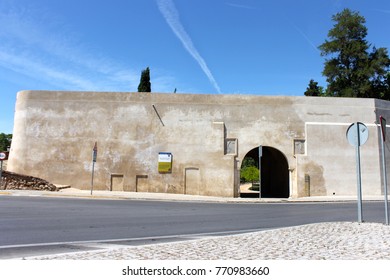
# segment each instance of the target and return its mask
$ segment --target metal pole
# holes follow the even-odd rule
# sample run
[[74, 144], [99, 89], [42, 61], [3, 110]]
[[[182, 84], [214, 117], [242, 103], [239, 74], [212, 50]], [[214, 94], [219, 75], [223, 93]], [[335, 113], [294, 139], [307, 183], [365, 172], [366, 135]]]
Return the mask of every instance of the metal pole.
[[387, 186], [387, 176], [386, 167], [385, 154], [385, 150], [383, 133], [381, 133], [381, 137], [382, 159], [382, 167], [384, 178], [384, 189], [385, 207], [385, 217], [386, 225], [389, 225], [388, 205], [388, 201]]
[[91, 196], [93, 192], [93, 185], [94, 173], [94, 169], [95, 161], [93, 161], [92, 168], [92, 172], [91, 187]]
[[0, 161], [1, 162], [0, 171], [0, 190], [2, 187], [2, 176], [3, 164], [3, 160]]
[[357, 163], [356, 167], [357, 177], [357, 187], [358, 205], [358, 222], [361, 223], [363, 222], [362, 207], [362, 200], [361, 181], [361, 176], [360, 157], [360, 142], [359, 123], [356, 123], [357, 132], [356, 134], [357, 140], [357, 144], [355, 149], [356, 151], [356, 159]]
[[259, 146], [259, 198], [261, 198], [261, 164], [262, 150], [262, 146]]
[[92, 171], [91, 188], [91, 194], [92, 196], [93, 189], [93, 185], [94, 173], [94, 169], [95, 163], [97, 159], [97, 143], [96, 141], [92, 151]]

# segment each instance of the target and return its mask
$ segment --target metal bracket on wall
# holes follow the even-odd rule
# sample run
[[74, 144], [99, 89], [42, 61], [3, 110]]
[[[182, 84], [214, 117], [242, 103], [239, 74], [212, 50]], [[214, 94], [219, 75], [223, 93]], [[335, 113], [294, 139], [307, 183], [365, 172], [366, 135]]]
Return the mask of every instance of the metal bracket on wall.
[[160, 121], [163, 127], [164, 126], [165, 126], [155, 106], [156, 105], [152, 105], [153, 108]]

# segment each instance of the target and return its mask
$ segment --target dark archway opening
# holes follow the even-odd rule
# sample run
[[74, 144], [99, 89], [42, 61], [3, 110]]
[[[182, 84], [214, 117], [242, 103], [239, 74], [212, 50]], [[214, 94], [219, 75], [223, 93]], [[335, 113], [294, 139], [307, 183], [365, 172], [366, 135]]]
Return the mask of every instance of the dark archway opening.
[[[288, 198], [290, 194], [289, 191], [289, 176], [288, 163], [286, 158], [283, 153], [276, 149], [268, 146], [262, 146], [261, 169], [261, 198]], [[256, 166], [258, 169], [259, 152], [259, 148], [257, 147], [248, 152], [244, 158], [250, 157], [256, 162]], [[247, 193], [241, 193], [241, 197], [259, 197], [259, 192], [249, 192]]]

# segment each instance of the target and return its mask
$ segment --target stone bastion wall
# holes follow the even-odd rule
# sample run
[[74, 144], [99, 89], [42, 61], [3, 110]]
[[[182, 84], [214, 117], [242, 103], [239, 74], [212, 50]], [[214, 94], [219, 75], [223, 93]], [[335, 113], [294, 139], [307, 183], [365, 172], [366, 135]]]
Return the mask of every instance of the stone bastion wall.
[[[309, 97], [242, 95], [175, 94], [149, 93], [42, 91], [23, 91], [18, 93], [15, 112], [15, 123], [8, 167], [10, 171], [39, 177], [54, 183], [84, 189], [91, 188], [92, 167], [94, 170], [94, 189], [128, 191], [177, 193], [232, 197], [239, 195], [239, 174], [242, 161], [246, 155], [261, 145], [268, 154], [264, 160], [264, 176], [267, 180], [267, 188], [286, 188], [283, 193], [290, 197], [329, 195], [356, 195], [355, 149], [346, 140], [346, 130], [351, 123], [358, 121], [365, 123], [369, 131], [369, 140], [361, 149], [363, 195], [381, 195], [380, 130], [377, 123], [380, 114], [390, 119], [390, 102], [370, 99], [331, 98]], [[94, 144], [98, 143], [96, 164], [91, 160]], [[164, 163], [163, 157], [170, 159]]]

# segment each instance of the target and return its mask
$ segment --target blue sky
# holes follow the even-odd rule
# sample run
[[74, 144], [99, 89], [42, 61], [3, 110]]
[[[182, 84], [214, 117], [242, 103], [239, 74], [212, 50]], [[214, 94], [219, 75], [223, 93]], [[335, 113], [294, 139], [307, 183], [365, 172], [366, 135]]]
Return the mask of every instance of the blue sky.
[[322, 72], [324, 60], [317, 47], [324, 42], [333, 23], [330, 17], [346, 7], [358, 12], [367, 19], [368, 35], [367, 40], [377, 47], [390, 48], [390, 36], [387, 29], [390, 25], [390, 0], [275, 0], [271, 1], [255, 0], [78, 0], [57, 1], [46, 0], [0, 0], [0, 132], [12, 133], [14, 109], [17, 91], [30, 89], [55, 90], [107, 91], [137, 91], [141, 71], [150, 66], [153, 92], [173, 92], [176, 87], [178, 93], [285, 95], [303, 95], [310, 79], [317, 80], [322, 87], [326, 85]]

